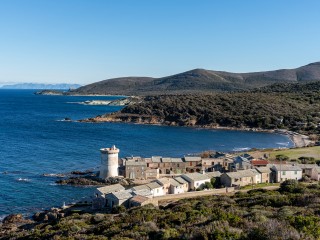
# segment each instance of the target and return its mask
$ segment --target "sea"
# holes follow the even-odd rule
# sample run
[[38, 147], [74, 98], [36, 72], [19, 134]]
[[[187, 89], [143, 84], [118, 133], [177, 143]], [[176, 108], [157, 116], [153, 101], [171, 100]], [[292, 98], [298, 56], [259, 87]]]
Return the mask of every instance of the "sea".
[[222, 151], [226, 152], [244, 150], [252, 148], [269, 148], [292, 147], [293, 143], [287, 136], [270, 133], [201, 129], [197, 128], [144, 125], [121, 123], [81, 123], [74, 121], [62, 121], [66, 118], [77, 120], [117, 111], [123, 108], [118, 106], [108, 106], [84, 105], [79, 103], [89, 100], [113, 100], [121, 98], [121, 96], [56, 96], [34, 95], [35, 90], [0, 90], [0, 219], [11, 213], [22, 213], [26, 215], [52, 207], [79, 201], [91, 196], [93, 193], [94, 187], [85, 187], [63, 186], [55, 183], [59, 178], [56, 174], [67, 173], [73, 171], [97, 170], [100, 163], [100, 153], [98, 149], [115, 145], [120, 149], [120, 157], [131, 156], [149, 157], [154, 156], [181, 157], [188, 154], [193, 154], [208, 150]]

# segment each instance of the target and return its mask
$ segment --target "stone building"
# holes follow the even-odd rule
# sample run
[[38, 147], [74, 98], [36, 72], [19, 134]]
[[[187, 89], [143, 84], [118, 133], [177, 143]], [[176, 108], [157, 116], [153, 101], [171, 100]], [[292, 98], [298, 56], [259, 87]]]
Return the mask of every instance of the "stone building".
[[189, 190], [195, 190], [201, 186], [203, 184], [207, 182], [210, 182], [210, 177], [205, 174], [197, 173], [199, 172], [193, 172], [195, 173], [191, 173], [185, 174], [181, 176], [184, 180], [188, 182], [189, 188]]
[[255, 169], [261, 174], [261, 181], [259, 182], [264, 183], [270, 183], [271, 181], [271, 169], [268, 167], [259, 167]]
[[261, 174], [256, 171], [251, 171], [254, 169], [249, 169], [247, 170], [240, 170], [236, 172], [231, 172], [223, 173], [220, 178], [221, 182], [221, 184], [225, 186], [226, 187], [230, 187], [237, 186], [239, 187], [248, 185], [253, 184], [260, 183], [256, 180], [260, 178], [262, 178], [258, 176]]
[[131, 160], [133, 161], [126, 161], [125, 164], [125, 176], [126, 178], [135, 179], [146, 179], [146, 175], [147, 165], [145, 161]]
[[111, 209], [115, 206], [120, 206], [122, 205], [126, 207], [129, 207], [129, 199], [133, 197], [132, 192], [132, 191], [125, 190], [125, 191], [114, 192], [107, 194], [105, 198], [106, 200], [106, 206], [110, 209]]

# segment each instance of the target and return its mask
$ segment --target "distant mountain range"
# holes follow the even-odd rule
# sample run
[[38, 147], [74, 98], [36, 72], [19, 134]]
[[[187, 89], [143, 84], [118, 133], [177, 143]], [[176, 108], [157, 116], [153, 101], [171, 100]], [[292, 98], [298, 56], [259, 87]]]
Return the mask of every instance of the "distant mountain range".
[[64, 84], [66, 83], [58, 84], [47, 84], [29, 83], [20, 83], [22, 84], [4, 85], [1, 87], [0, 88], [5, 89], [57, 89], [62, 90], [75, 89], [81, 87], [81, 85], [77, 84]]
[[226, 91], [232, 91], [243, 90], [262, 87], [276, 83], [300, 83], [314, 81], [320, 81], [320, 62], [316, 62], [294, 69], [283, 69], [272, 71], [245, 73], [233, 73], [229, 72], [200, 69], [196, 69], [170, 76], [160, 78], [140, 77], [127, 77], [104, 80], [87, 85], [71, 91], [70, 94], [97, 94], [106, 95], [110, 94], [121, 95], [140, 95], [166, 93], [186, 93], [199, 92]]

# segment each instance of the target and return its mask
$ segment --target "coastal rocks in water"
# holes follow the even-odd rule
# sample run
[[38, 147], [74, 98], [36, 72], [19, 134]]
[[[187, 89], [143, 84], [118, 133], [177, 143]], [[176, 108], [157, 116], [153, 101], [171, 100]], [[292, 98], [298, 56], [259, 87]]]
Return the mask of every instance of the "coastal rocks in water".
[[101, 185], [104, 183], [93, 179], [92, 179], [84, 177], [70, 177], [72, 178], [64, 179], [63, 179], [56, 181], [57, 184], [66, 185], [87, 186], [97, 185]]
[[72, 102], [74, 103], [86, 105], [102, 105], [119, 106], [125, 106], [134, 103], [136, 103], [141, 100], [140, 99], [139, 97], [126, 97], [128, 98], [124, 98], [111, 101], [109, 100], [89, 100], [82, 102]]
[[63, 91], [53, 90], [41, 90], [43, 91], [39, 91], [35, 92], [35, 95], [64, 95], [64, 92]]
[[116, 106], [124, 106], [132, 104], [138, 103], [142, 101], [141, 97], [133, 96], [125, 98], [124, 98], [112, 101], [111, 101], [109, 105]]
[[104, 185], [108, 185], [115, 184], [119, 183], [123, 185], [129, 185], [128, 181], [127, 181], [121, 177], [110, 177], [105, 179], [101, 179], [97, 177], [89, 176], [84, 176], [82, 177], [71, 177], [67, 179], [62, 179], [55, 182], [58, 184], [65, 185], [84, 186], [89, 186]]
[[63, 178], [67, 176], [64, 174], [57, 174], [49, 173], [51, 174], [47, 173], [43, 173], [45, 174], [42, 174], [42, 176], [47, 177], [52, 177]]
[[110, 105], [111, 101], [101, 100], [89, 100], [87, 101], [81, 102], [78, 104], [91, 105]]
[[71, 174], [76, 175], [85, 175], [92, 174], [95, 172], [89, 171], [72, 171]]
[[9, 215], [3, 219], [2, 223], [5, 224], [16, 223], [23, 222], [24, 220], [23, 215], [21, 214], [13, 214]]

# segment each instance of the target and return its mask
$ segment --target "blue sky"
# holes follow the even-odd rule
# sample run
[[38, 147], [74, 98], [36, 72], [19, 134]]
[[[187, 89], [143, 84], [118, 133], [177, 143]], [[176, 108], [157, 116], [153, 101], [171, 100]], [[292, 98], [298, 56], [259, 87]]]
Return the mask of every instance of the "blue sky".
[[246, 72], [298, 67], [316, 61], [320, 61], [320, 13], [320, 0], [270, 0], [266, 1], [248, 0], [222, 0], [218, 1], [210, 0], [107, 0], [0, 0], [0, 83], [14, 82], [71, 83], [85, 84], [109, 78], [125, 76], [143, 76], [160, 77], [198, 68], [239, 72]]

